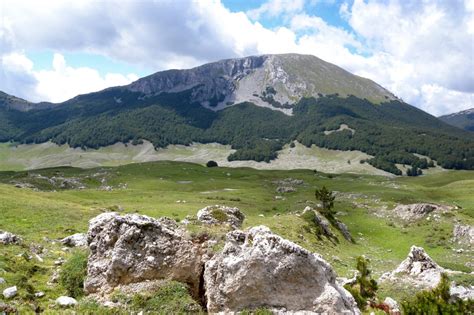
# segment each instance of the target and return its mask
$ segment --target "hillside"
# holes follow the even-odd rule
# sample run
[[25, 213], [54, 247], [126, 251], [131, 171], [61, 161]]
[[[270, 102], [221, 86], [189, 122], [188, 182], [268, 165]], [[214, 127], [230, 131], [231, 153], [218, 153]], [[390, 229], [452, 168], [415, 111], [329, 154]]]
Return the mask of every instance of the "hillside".
[[42, 143], [49, 141], [74, 147], [97, 148], [120, 142], [126, 143], [130, 141], [136, 144], [148, 139], [157, 149], [173, 144], [189, 145], [194, 142], [207, 143], [215, 142], [225, 145], [231, 145], [235, 152], [229, 155], [228, 161], [251, 160], [268, 162], [277, 158], [278, 151], [295, 140], [308, 147], [315, 145], [328, 149], [359, 150], [371, 156], [367, 162], [378, 168], [399, 175], [400, 171], [396, 164], [425, 169], [432, 165], [429, 160], [414, 155], [414, 153], [429, 157], [445, 168], [474, 169], [474, 136], [444, 123], [432, 116], [401, 101], [372, 81], [358, 77], [315, 57], [292, 55], [269, 55], [220, 61], [188, 70], [173, 70], [160, 72], [123, 87], [110, 88], [103, 91], [79, 96], [50, 108], [22, 111], [0, 105], [0, 142]]
[[439, 119], [453, 126], [469, 131], [474, 131], [474, 108], [442, 116], [439, 117]]

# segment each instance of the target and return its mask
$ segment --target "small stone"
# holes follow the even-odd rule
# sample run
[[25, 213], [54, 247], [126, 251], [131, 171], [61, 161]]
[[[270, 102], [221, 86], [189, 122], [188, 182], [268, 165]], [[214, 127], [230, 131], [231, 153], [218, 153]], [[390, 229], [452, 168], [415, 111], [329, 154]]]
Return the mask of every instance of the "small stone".
[[68, 307], [76, 305], [77, 303], [76, 299], [72, 298], [73, 297], [64, 296], [60, 296], [60, 297], [56, 299], [56, 304], [57, 304], [63, 307]]
[[5, 284], [6, 283], [5, 279], [0, 277], [0, 284]]
[[14, 287], [10, 287], [3, 290], [3, 296], [7, 299], [13, 298], [13, 297], [17, 295], [18, 291], [16, 286], [12, 286]]
[[78, 233], [71, 235], [61, 240], [61, 244], [62, 243], [67, 246], [72, 247], [82, 247], [87, 246], [87, 238], [86, 234], [82, 233]]
[[18, 236], [9, 232], [0, 230], [0, 244], [7, 245], [17, 245], [21, 243], [21, 238]]
[[35, 297], [40, 298], [46, 295], [45, 294], [45, 293], [41, 291], [40, 292], [36, 292], [34, 295]]

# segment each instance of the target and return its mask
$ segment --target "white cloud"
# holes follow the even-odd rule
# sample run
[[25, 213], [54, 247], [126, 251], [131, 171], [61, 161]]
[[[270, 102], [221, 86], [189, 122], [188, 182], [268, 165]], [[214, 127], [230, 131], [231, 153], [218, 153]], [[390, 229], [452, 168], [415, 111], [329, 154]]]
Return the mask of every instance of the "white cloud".
[[33, 62], [24, 55], [17, 53], [12, 53], [2, 57], [2, 66], [0, 88], [8, 93], [24, 98], [31, 101], [42, 101], [61, 102], [71, 98], [80, 94], [101, 90], [111, 86], [125, 85], [139, 78], [135, 74], [130, 74], [125, 76], [121, 74], [109, 73], [103, 76], [95, 69], [84, 67], [75, 68], [67, 65], [66, 61], [61, 54], [55, 54], [52, 63], [52, 68], [48, 70], [33, 71]]
[[[339, 13], [353, 27], [350, 31], [330, 25], [315, 13], [305, 12], [304, 1], [269, 0], [259, 7], [246, 13], [229, 11], [219, 0], [159, 1], [105, 0], [97, 2], [92, 0], [72, 1], [51, 0], [40, 4], [34, 0], [15, 0], [14, 4], [3, 7], [3, 21], [0, 27], [0, 55], [18, 54], [33, 49], [48, 49], [59, 52], [66, 51], [92, 52], [137, 65], [144, 65], [151, 70], [162, 70], [170, 68], [187, 68], [211, 61], [254, 54], [294, 52], [312, 54], [379, 83], [407, 101], [434, 114], [474, 107], [472, 96], [474, 92], [474, 39], [474, 9], [471, 0], [444, 1], [440, 0], [411, 1], [391, 0], [385, 1], [357, 0], [340, 4]], [[4, 71], [0, 71], [2, 81], [21, 82], [27, 92], [33, 86], [37, 96], [55, 100], [110, 84], [120, 84], [130, 79], [125, 76], [101, 76], [94, 69], [69, 67], [56, 57], [56, 66], [50, 71], [33, 72], [26, 61], [8, 61], [9, 67], [24, 67], [23, 71], [9, 71], [8, 79]], [[264, 27], [258, 19], [275, 18], [282, 23], [273, 29]], [[55, 91], [54, 84], [61, 86], [61, 91]], [[442, 102], [436, 99], [447, 94]], [[48, 84], [47, 79], [56, 83]]]
[[261, 5], [260, 7], [247, 11], [247, 15], [252, 19], [256, 20], [260, 19], [264, 15], [271, 17], [277, 17], [283, 14], [291, 14], [296, 12], [300, 12], [303, 10], [305, 2], [304, 0], [269, 0]]

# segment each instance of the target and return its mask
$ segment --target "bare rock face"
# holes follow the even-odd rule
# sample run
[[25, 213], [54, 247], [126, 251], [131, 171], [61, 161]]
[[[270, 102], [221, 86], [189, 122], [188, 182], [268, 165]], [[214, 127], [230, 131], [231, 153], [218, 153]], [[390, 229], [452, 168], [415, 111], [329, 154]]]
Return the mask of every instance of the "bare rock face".
[[71, 235], [61, 240], [61, 244], [62, 243], [67, 246], [72, 247], [82, 247], [87, 246], [87, 235], [83, 233], [77, 233], [72, 235]]
[[163, 218], [158, 220], [146, 216], [131, 214], [121, 216], [116, 213], [104, 213], [89, 221], [89, 230], [87, 235], [88, 243], [91, 252], [89, 257], [87, 275], [84, 285], [85, 293], [107, 293], [117, 286], [151, 280], [163, 279], [180, 281], [189, 285], [194, 295], [198, 295], [200, 279], [203, 267], [201, 247], [186, 239], [184, 231], [179, 228], [174, 220]]
[[453, 232], [453, 241], [459, 244], [471, 246], [472, 245], [474, 245], [474, 228], [473, 226], [465, 225], [460, 225], [456, 224], [454, 227]]
[[207, 299], [207, 308], [210, 313], [225, 312], [236, 312], [245, 309], [250, 310], [262, 307], [268, 308], [280, 312], [292, 312], [303, 311], [307, 314], [321, 313], [328, 314], [361, 314], [353, 298], [344, 288], [336, 284], [336, 276], [331, 266], [318, 255], [310, 252], [297, 245], [274, 234], [267, 227], [257, 226], [245, 232], [237, 230], [227, 234], [227, 241], [223, 251], [207, 262], [205, 266], [204, 279], [205, 295]]
[[413, 284], [415, 286], [421, 288], [434, 288], [439, 282], [441, 278], [441, 275], [445, 270], [441, 267], [426, 253], [422, 247], [412, 246], [408, 255], [408, 256], [393, 272], [382, 275], [380, 281], [402, 281]]
[[228, 224], [235, 229], [241, 227], [243, 222], [246, 216], [241, 212], [239, 208], [218, 205], [206, 207], [198, 211], [197, 215], [197, 219], [201, 222], [207, 224]]
[[418, 220], [424, 217], [430, 213], [435, 211], [439, 212], [443, 212], [450, 211], [451, 207], [441, 205], [425, 203], [419, 203], [415, 204], [403, 205], [399, 205], [393, 209], [393, 212], [402, 219], [408, 221]]
[[5, 231], [1, 231], [0, 229], [0, 244], [6, 245], [10, 245], [14, 244], [17, 245], [21, 243], [21, 238], [18, 236], [12, 233]]

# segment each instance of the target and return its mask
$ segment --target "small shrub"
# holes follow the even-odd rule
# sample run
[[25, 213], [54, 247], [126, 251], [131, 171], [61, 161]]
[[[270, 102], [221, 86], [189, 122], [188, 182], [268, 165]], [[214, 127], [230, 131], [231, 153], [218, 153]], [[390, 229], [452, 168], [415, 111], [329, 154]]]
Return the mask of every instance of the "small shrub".
[[401, 306], [404, 314], [441, 314], [471, 314], [474, 310], [474, 301], [472, 300], [465, 301], [461, 300], [454, 301], [450, 301], [450, 283], [447, 275], [443, 273], [440, 282], [437, 287], [431, 290], [427, 290], [417, 293], [414, 299], [410, 301], [402, 301]]
[[216, 162], [212, 160], [211, 160], [207, 162], [206, 165], [208, 167], [218, 167], [218, 166], [217, 162]]
[[65, 288], [68, 294], [73, 297], [79, 297], [84, 294], [83, 289], [83, 284], [86, 274], [88, 253], [84, 251], [78, 250], [72, 253], [72, 255], [67, 262], [65, 262], [62, 268], [60, 275], [59, 281], [61, 285]]
[[355, 284], [351, 285], [346, 285], [345, 287], [353, 296], [359, 308], [364, 309], [367, 305], [367, 301], [372, 301], [376, 299], [376, 292], [378, 288], [377, 282], [371, 277], [371, 272], [368, 267], [369, 260], [362, 256], [357, 257], [357, 265], [356, 267], [359, 273], [356, 278]]

